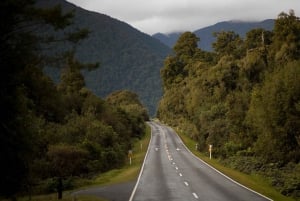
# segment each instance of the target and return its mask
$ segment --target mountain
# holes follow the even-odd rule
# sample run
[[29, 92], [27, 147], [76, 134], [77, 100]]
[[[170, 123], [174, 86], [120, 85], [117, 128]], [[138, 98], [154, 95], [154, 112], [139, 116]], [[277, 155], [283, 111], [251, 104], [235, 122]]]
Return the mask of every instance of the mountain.
[[174, 33], [166, 34], [161, 33], [157, 33], [151, 36], [159, 40], [166, 45], [170, 47], [174, 47], [173, 46], [177, 41], [177, 40], [182, 33], [183, 32], [178, 32]]
[[[160, 69], [163, 65], [163, 61], [170, 52], [170, 48], [151, 36], [145, 34], [125, 23], [106, 15], [85, 10], [70, 3], [63, 0], [39, 0], [39, 6], [52, 6], [60, 4], [64, 11], [68, 11], [75, 10], [74, 24], [70, 27], [76, 29], [76, 27], [85, 28], [89, 29], [91, 32], [88, 38], [82, 41], [77, 48], [76, 57], [82, 62], [100, 62], [100, 67], [94, 71], [88, 72], [83, 72], [85, 77], [87, 87], [91, 89], [96, 94], [101, 97], [105, 97], [109, 94], [115, 91], [125, 89], [132, 91], [138, 94], [142, 103], [146, 106], [149, 111], [150, 115], [154, 115], [158, 101], [162, 95], [162, 91], [160, 75]], [[58, 71], [54, 69], [45, 70], [57, 81], [59, 75]]]
[[[212, 47], [211, 45], [215, 40], [214, 36], [213, 35], [214, 32], [227, 31], [233, 31], [238, 34], [242, 37], [245, 37], [246, 33], [251, 30], [257, 28], [263, 28], [267, 30], [273, 30], [274, 25], [274, 21], [273, 19], [269, 19], [259, 22], [254, 22], [232, 21], [228, 21], [220, 22], [214, 25], [202, 28], [195, 31], [194, 32], [200, 39], [200, 43], [199, 41], [198, 46], [202, 49], [208, 51], [212, 51]], [[159, 33], [158, 34], [154, 34], [153, 37], [159, 40], [166, 45], [170, 46], [168, 47], [173, 47], [177, 40], [180, 35], [180, 33], [163, 34]]]

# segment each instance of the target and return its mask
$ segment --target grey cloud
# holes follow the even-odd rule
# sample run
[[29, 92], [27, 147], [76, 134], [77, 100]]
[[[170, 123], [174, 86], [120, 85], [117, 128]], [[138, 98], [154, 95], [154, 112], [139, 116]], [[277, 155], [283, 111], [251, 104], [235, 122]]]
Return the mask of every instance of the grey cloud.
[[288, 12], [290, 8], [295, 10], [296, 15], [300, 15], [300, 0], [262, 0], [258, 1], [248, 0], [169, 0], [153, 0], [149, 1], [137, 0], [67, 0], [84, 8], [109, 15], [113, 17], [126, 22], [146, 33], [152, 34], [158, 32], [184, 31], [187, 30], [192, 31], [221, 21], [232, 20], [263, 20], [269, 18], [276, 18], [281, 11]]

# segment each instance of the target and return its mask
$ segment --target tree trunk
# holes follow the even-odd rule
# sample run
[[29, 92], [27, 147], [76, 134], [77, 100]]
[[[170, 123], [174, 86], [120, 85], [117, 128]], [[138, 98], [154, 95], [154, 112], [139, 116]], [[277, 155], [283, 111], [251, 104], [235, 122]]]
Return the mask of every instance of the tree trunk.
[[63, 186], [62, 181], [62, 177], [59, 177], [58, 180], [57, 190], [58, 194], [58, 198], [59, 200], [62, 199]]

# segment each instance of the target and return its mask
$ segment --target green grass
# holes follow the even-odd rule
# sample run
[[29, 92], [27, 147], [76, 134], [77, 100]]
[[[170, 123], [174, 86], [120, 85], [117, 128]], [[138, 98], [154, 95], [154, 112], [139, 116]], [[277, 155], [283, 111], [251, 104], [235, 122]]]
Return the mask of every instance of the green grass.
[[185, 135], [177, 131], [177, 132], [185, 144], [193, 153], [195, 155], [216, 169], [229, 177], [245, 186], [274, 200], [275, 201], [295, 201], [295, 199], [288, 197], [284, 196], [274, 189], [267, 180], [263, 177], [259, 175], [254, 174], [248, 175], [224, 166], [220, 164], [218, 160], [216, 159], [209, 159], [209, 157], [208, 153], [201, 153], [195, 150], [195, 144], [197, 143]]

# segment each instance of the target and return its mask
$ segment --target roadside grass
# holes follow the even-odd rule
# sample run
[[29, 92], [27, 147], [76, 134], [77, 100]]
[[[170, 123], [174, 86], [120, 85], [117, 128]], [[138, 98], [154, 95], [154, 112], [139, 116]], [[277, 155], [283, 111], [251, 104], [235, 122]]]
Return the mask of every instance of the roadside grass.
[[207, 163], [219, 171], [226, 175], [232, 179], [249, 188], [259, 193], [268, 197], [275, 201], [296, 201], [293, 198], [284, 196], [277, 191], [271, 186], [269, 181], [265, 180], [267, 179], [257, 174], [252, 174], [248, 175], [224, 166], [220, 164], [218, 160], [216, 159], [210, 159], [209, 156], [208, 152], [206, 153], [201, 153], [198, 151], [196, 151], [196, 146], [195, 148], [196, 143], [195, 141], [189, 138], [189, 137], [178, 131], [176, 131], [182, 140], [189, 149], [193, 154]]

